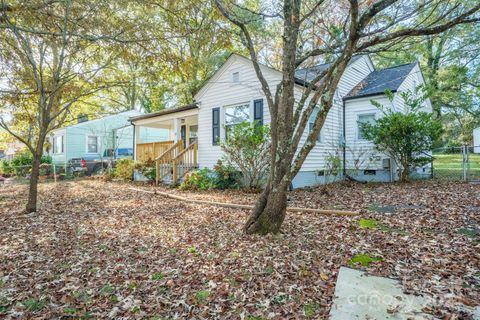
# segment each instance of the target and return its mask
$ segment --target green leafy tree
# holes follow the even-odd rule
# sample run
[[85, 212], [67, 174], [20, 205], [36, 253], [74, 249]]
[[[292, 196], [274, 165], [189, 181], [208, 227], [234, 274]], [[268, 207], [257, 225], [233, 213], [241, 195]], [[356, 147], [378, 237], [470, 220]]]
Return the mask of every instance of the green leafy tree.
[[[409, 175], [416, 167], [424, 165], [431, 159], [425, 156], [424, 152], [431, 150], [434, 142], [441, 135], [442, 129], [441, 124], [432, 118], [434, 114], [419, 110], [424, 106], [425, 96], [419, 96], [417, 97], [409, 92], [404, 92], [400, 94], [404, 101], [407, 112], [394, 111], [391, 107], [381, 105], [375, 101], [371, 102], [382, 111], [383, 116], [374, 123], [361, 123], [361, 128], [363, 136], [368, 140], [373, 142], [378, 150], [385, 153], [393, 159], [398, 166], [400, 181], [405, 182], [409, 180]], [[389, 94], [390, 101], [393, 101], [393, 95]]]
[[[407, 63], [418, 60], [424, 74], [430, 99], [432, 103], [434, 116], [441, 120], [446, 130], [442, 136], [441, 143], [445, 145], [456, 145], [471, 144], [473, 137], [471, 127], [480, 125], [480, 102], [478, 98], [480, 94], [480, 29], [477, 24], [464, 24], [436, 35], [425, 35], [419, 38], [413, 38], [405, 39], [393, 45], [388, 51], [376, 54], [373, 58], [380, 67], [387, 67], [398, 64]], [[450, 10], [478, 2], [474, 0], [454, 0], [446, 2], [439, 0], [433, 0], [439, 7], [429, 16], [422, 15], [417, 17], [418, 22], [425, 20], [432, 22], [452, 15], [455, 11]]]
[[108, 44], [125, 41], [123, 36], [127, 28], [135, 28], [135, 24], [128, 24], [126, 20], [119, 18], [123, 12], [124, 0], [113, 3], [82, 0], [49, 1], [33, 0], [31, 1], [12, 1], [7, 6], [3, 0], [0, 9], [0, 76], [2, 85], [0, 91], [0, 127], [25, 145], [33, 156], [28, 200], [26, 207], [27, 212], [35, 212], [37, 208], [37, 191], [41, 160], [48, 134], [66, 123], [78, 105], [90, 103], [88, 99], [100, 91], [114, 84], [103, 81], [103, 72], [122, 48]]
[[253, 190], [258, 189], [262, 186], [268, 173], [268, 168], [270, 161], [270, 130], [268, 126], [264, 125], [258, 125], [258, 123], [244, 122], [229, 128], [227, 138], [221, 143], [221, 147], [225, 154], [225, 162], [230, 165], [240, 170], [246, 187]]

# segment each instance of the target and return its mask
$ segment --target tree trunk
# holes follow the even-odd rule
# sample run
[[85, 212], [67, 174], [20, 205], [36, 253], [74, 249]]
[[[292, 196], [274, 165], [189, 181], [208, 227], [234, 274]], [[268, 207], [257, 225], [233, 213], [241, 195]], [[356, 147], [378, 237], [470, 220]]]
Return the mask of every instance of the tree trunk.
[[409, 178], [409, 168], [408, 164], [404, 163], [402, 166], [400, 173], [400, 182], [408, 182]]
[[29, 187], [29, 191], [28, 200], [26, 208], [26, 212], [29, 213], [36, 212], [37, 208], [37, 199], [38, 187], [39, 171], [41, 155], [39, 156], [38, 154], [34, 154], [33, 157], [32, 168]]
[[270, 233], [278, 233], [285, 218], [287, 205], [287, 195], [289, 182], [284, 181], [284, 182], [277, 184], [269, 182], [257, 201], [254, 208], [249, 217], [244, 227], [245, 234], [260, 234], [264, 235]]

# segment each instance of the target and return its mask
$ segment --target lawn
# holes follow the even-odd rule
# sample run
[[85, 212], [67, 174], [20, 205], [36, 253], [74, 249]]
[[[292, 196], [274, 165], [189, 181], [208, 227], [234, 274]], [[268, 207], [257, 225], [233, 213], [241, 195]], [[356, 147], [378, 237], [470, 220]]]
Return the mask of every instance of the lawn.
[[[400, 279], [407, 292], [427, 295], [437, 300], [426, 310], [439, 316], [461, 314], [460, 305], [471, 307], [480, 302], [480, 252], [479, 248], [480, 186], [471, 184], [421, 182], [409, 184], [341, 184], [324, 188], [294, 191], [288, 197], [291, 206], [361, 210], [359, 217], [329, 216], [310, 213], [288, 213], [281, 234], [265, 237], [243, 235], [241, 228], [249, 212], [244, 210], [186, 203], [128, 189], [132, 185], [85, 180], [42, 185], [40, 189], [40, 211], [26, 216], [22, 211], [25, 200], [26, 185], [2, 186], [0, 193], [0, 317], [48, 319], [143, 318], [151, 319], [194, 318], [200, 319], [227, 318], [239, 319], [326, 318], [332, 301], [337, 273], [340, 266], [349, 266], [366, 270], [373, 274]], [[193, 198], [251, 204], [255, 196], [237, 191], [189, 192], [161, 189]], [[153, 187], [140, 186], [147, 191]]]
[[[434, 169], [434, 174], [436, 178], [447, 178], [459, 180], [463, 178], [463, 154], [435, 154], [434, 157], [433, 167]], [[470, 176], [474, 179], [480, 179], [480, 154], [469, 154], [470, 164]]]

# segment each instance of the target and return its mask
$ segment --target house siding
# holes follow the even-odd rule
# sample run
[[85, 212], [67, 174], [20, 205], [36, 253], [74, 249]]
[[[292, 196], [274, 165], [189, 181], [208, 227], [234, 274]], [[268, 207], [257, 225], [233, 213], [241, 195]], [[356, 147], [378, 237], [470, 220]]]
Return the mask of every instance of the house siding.
[[[358, 139], [358, 115], [375, 114], [376, 119], [382, 118], [382, 113], [377, 107], [372, 104], [372, 100], [389, 109], [404, 113], [408, 111], [401, 94], [407, 91], [414, 92], [414, 87], [425, 84], [418, 63], [410, 72], [394, 94], [392, 102], [385, 95], [381, 95], [359, 98], [345, 101], [346, 143], [346, 167], [349, 174], [359, 181], [382, 181], [386, 182], [398, 179], [396, 164], [390, 161], [390, 169], [384, 168], [383, 159], [389, 159], [389, 156], [381, 152], [375, 150], [373, 143], [365, 140]], [[429, 170], [430, 164], [417, 169], [417, 175], [422, 176], [429, 175], [424, 172]], [[430, 101], [426, 100], [423, 105], [421, 111], [432, 112]], [[376, 170], [376, 175], [366, 175], [364, 170]]]
[[[334, 103], [326, 118], [325, 123], [322, 129], [323, 140], [316, 145], [311, 151], [307, 157], [302, 167], [301, 171], [308, 171], [312, 172], [318, 170], [324, 170], [327, 165], [326, 160], [328, 156], [341, 156], [341, 149], [340, 145], [342, 141], [343, 129], [343, 105], [342, 98], [351, 91], [351, 89], [367, 76], [373, 70], [373, 66], [367, 57], [364, 56], [348, 66], [339, 83], [337, 91], [335, 94]], [[306, 141], [308, 134], [308, 127], [301, 140], [301, 146]]]
[[[382, 95], [382, 96], [362, 98], [345, 101], [345, 114], [346, 132], [345, 136], [346, 150], [346, 167], [348, 171], [354, 170], [378, 170], [383, 169], [383, 159], [387, 157], [383, 154], [375, 150], [373, 143], [363, 139], [358, 138], [359, 131], [358, 118], [361, 115], [365, 115], [374, 114], [376, 119], [381, 118], [381, 111], [371, 103], [371, 99], [385, 106], [391, 105], [391, 103], [386, 96]], [[360, 173], [352, 173], [355, 177], [363, 175], [360, 171]]]
[[[224, 117], [223, 106], [250, 102], [250, 114], [253, 119], [253, 100], [263, 99], [264, 95], [250, 60], [237, 56], [233, 56], [198, 94], [195, 98], [200, 104], [198, 119], [199, 124], [198, 143], [199, 166], [212, 168], [218, 160], [222, 158], [223, 154], [220, 147], [212, 145], [212, 109], [220, 107], [220, 123], [224, 124]], [[362, 57], [349, 66], [342, 77], [335, 98], [334, 105], [328, 114], [322, 132], [323, 140], [312, 149], [293, 183], [294, 187], [300, 187], [308, 185], [325, 183], [324, 177], [317, 177], [317, 171], [325, 169], [325, 160], [327, 155], [339, 153], [342, 130], [342, 97], [348, 93], [351, 89], [368, 75], [374, 69], [368, 57]], [[281, 73], [265, 67], [262, 71], [273, 91], [275, 86], [281, 79]], [[265, 124], [270, 123], [270, 114], [266, 101], [264, 100], [264, 116], [263, 120]], [[305, 88], [298, 86], [295, 90], [295, 97], [298, 102]], [[239, 82], [234, 84], [232, 76], [235, 71], [239, 73]], [[308, 136], [308, 126], [301, 139], [302, 146]], [[220, 137], [224, 139], [224, 130], [222, 124]]]
[[[259, 99], [264, 99], [264, 94], [258, 81], [254, 70], [251, 64], [248, 60], [235, 56], [232, 56], [221, 69], [209, 82], [201, 92], [196, 96], [196, 100], [200, 105], [198, 116], [198, 156], [199, 166], [212, 168], [223, 155], [220, 146], [213, 144], [212, 137], [212, 108], [220, 108], [220, 138], [224, 139], [224, 106], [232, 105], [242, 103], [250, 103], [250, 114], [253, 119], [253, 101]], [[267, 68], [263, 68], [264, 74], [270, 85], [280, 82], [280, 75]], [[270, 123], [270, 117], [266, 101], [264, 100], [264, 124]], [[234, 83], [232, 77], [233, 72], [239, 72], [239, 83]]]
[[[105, 149], [116, 147], [133, 148], [133, 127], [129, 121], [130, 117], [141, 114], [136, 111], [129, 111], [98, 119], [77, 124], [54, 131], [49, 141], [53, 144], [53, 136], [61, 134], [65, 136], [65, 145], [63, 154], [52, 154], [52, 160], [57, 164], [64, 164], [73, 158], [90, 157], [98, 157], [103, 155]], [[147, 128], [141, 128], [144, 142], [158, 141], [162, 139], [166, 140], [168, 136], [168, 131], [163, 129]], [[87, 153], [87, 136], [98, 136], [99, 148], [96, 154]], [[118, 136], [120, 141], [115, 142]]]
[[[418, 63], [417, 63], [399, 87], [396, 93], [395, 92], [393, 103], [394, 101], [395, 110], [404, 112], [408, 111], [404, 101], [401, 96], [401, 93], [404, 92], [409, 91], [413, 93], [415, 90], [415, 88], [421, 85], [426, 85], [420, 69]], [[420, 111], [428, 112], [432, 112], [432, 107], [429, 99], [423, 102], [423, 106]]]

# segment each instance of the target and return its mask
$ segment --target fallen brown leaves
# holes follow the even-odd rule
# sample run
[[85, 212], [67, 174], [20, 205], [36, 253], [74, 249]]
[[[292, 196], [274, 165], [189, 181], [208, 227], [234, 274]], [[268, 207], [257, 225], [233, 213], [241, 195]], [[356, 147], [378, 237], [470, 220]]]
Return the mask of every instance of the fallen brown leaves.
[[[338, 267], [347, 265], [352, 256], [362, 253], [383, 258], [381, 262], [372, 263], [366, 269], [371, 273], [400, 279], [407, 291], [429, 295], [437, 300], [429, 312], [444, 316], [451, 314], [461, 315], [460, 305], [474, 306], [480, 302], [480, 248], [478, 234], [480, 210], [480, 186], [456, 183], [446, 184], [422, 183], [407, 185], [340, 185], [329, 187], [326, 191], [296, 191], [290, 194], [289, 205], [316, 208], [363, 209], [363, 218], [374, 219], [378, 225], [375, 229], [359, 228], [358, 217], [330, 217], [312, 214], [288, 213], [281, 235], [263, 237], [243, 235], [240, 229], [249, 212], [243, 210], [191, 204], [128, 190], [126, 185], [93, 181], [82, 181], [42, 185], [40, 211], [30, 215], [22, 214], [26, 186], [4, 186], [0, 191], [0, 317], [45, 319], [64, 318], [230, 318], [260, 319], [267, 318], [323, 318], [327, 316], [333, 295]], [[255, 195], [232, 191], [181, 194], [193, 198], [252, 204]], [[394, 214], [382, 213], [387, 205], [396, 209]]]

